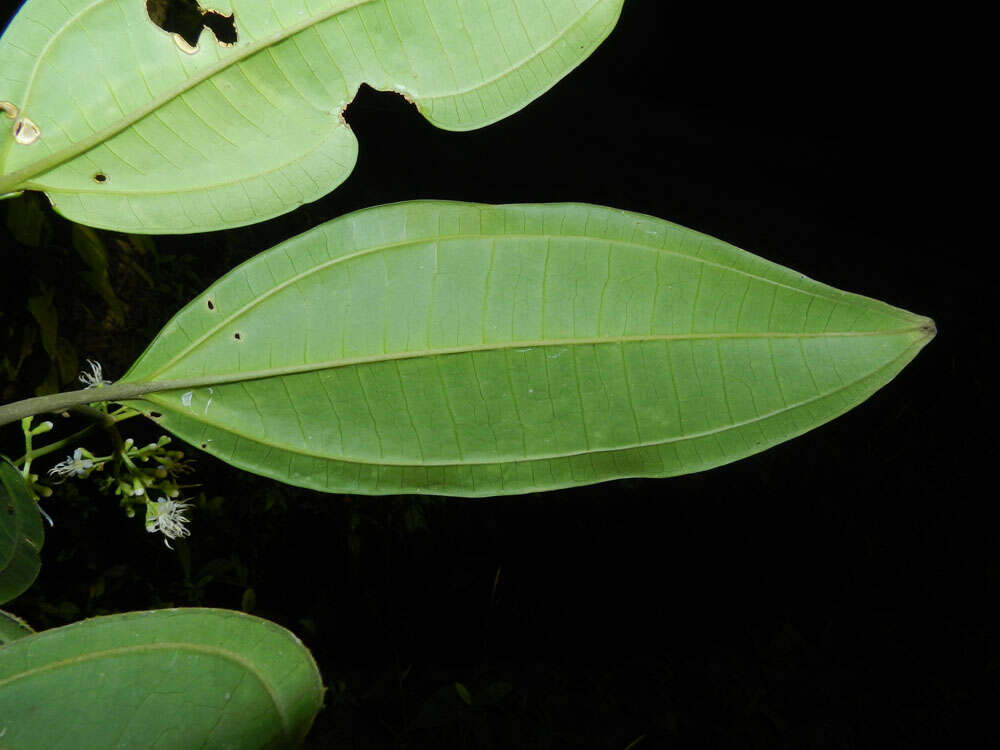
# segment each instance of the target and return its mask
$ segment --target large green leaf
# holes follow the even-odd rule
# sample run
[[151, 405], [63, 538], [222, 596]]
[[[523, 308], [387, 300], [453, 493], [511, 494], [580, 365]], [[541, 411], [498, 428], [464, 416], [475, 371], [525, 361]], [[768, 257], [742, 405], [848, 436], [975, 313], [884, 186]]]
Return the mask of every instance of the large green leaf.
[[0, 457], [0, 605], [22, 594], [35, 581], [40, 569], [40, 552], [44, 538], [42, 519], [36, 503], [31, 497], [20, 471], [5, 457]]
[[270, 622], [237, 612], [211, 609], [173, 609], [101, 617], [23, 637], [0, 649], [0, 746], [14, 750], [50, 750], [86, 748], [274, 748], [294, 745], [304, 737], [322, 703], [321, 677], [310, 654], [292, 633]]
[[[154, 24], [143, 0], [28, 0], [0, 41], [0, 101], [5, 101], [9, 127], [0, 137], [0, 195], [24, 189], [45, 190], [57, 210], [76, 222], [131, 232], [168, 233], [203, 231], [255, 223], [321, 197], [346, 179], [356, 160], [358, 142], [340, 115], [363, 83], [406, 95], [433, 124], [456, 131], [479, 128], [515, 112], [551, 87], [594, 50], [615, 25], [624, 0], [239, 0], [212, 2], [216, 17], [235, 13], [236, 43], [223, 47], [206, 28], [194, 55], [184, 51], [188, 44]], [[154, 17], [185, 0], [150, 0]]]
[[667, 476], [703, 470], [753, 454], [816, 427], [855, 406], [893, 378], [934, 335], [933, 321], [871, 299], [834, 289], [712, 238], [655, 218], [588, 205], [492, 206], [416, 201], [365, 210], [325, 224], [252, 259], [217, 282], [170, 321], [108, 398], [142, 395], [135, 403], [173, 433], [236, 466], [290, 483], [328, 491], [378, 494], [408, 492], [478, 496], [543, 490], [631, 476]]

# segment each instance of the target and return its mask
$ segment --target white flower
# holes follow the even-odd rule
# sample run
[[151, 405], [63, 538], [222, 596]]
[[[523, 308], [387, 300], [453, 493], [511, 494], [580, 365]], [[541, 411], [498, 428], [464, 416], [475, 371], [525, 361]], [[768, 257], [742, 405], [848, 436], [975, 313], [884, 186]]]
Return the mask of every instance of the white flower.
[[72, 455], [67, 458], [53, 467], [48, 471], [49, 475], [61, 477], [81, 477], [87, 475], [94, 465], [94, 461], [83, 456], [83, 452], [81, 448], [76, 448]]
[[85, 387], [84, 389], [98, 388], [103, 386], [110, 385], [111, 381], [104, 379], [103, 376], [102, 366], [97, 362], [87, 358], [87, 362], [90, 367], [90, 372], [83, 371], [79, 376], [79, 380]]
[[167, 547], [172, 549], [169, 540], [187, 536], [191, 533], [184, 525], [189, 521], [184, 515], [184, 511], [191, 506], [187, 503], [164, 498], [156, 501], [147, 503], [146, 522], [146, 528], [149, 533], [160, 532], [166, 537], [164, 541]]

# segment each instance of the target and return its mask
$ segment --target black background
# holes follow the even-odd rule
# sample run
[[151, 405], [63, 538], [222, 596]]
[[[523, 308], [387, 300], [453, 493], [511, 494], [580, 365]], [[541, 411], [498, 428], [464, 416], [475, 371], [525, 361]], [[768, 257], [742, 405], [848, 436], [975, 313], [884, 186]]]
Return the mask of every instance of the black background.
[[[629, 480], [541, 495], [483, 500], [344, 498], [284, 489], [201, 458], [198, 477], [207, 494], [223, 496], [240, 538], [218, 534], [249, 566], [257, 613], [288, 626], [313, 649], [331, 691], [310, 740], [317, 747], [660, 747], [912, 748], [949, 746], [995, 708], [1000, 657], [993, 606], [999, 577], [994, 490], [986, 483], [998, 446], [987, 426], [997, 413], [988, 353], [998, 341], [991, 282], [958, 232], [970, 211], [955, 202], [966, 152], [948, 19], [856, 3], [809, 6], [627, 1], [619, 26], [591, 58], [528, 108], [486, 129], [462, 134], [436, 130], [399, 96], [363, 89], [345, 115], [360, 140], [360, 159], [350, 180], [326, 198], [259, 227], [184, 238], [157, 238], [157, 247], [194, 258], [202, 284], [190, 283], [189, 296], [242, 259], [330, 218], [371, 205], [418, 198], [503, 202], [583, 201], [648, 213], [715, 235], [824, 282], [936, 318], [940, 334], [889, 386], [840, 419], [768, 452], [707, 473], [668, 480]], [[123, 541], [81, 554], [94, 577], [124, 563], [142, 578], [95, 605], [58, 558], [60, 534], [76, 520], [64, 509], [50, 535], [37, 595], [74, 600], [83, 614], [177, 603], [239, 608], [239, 589], [208, 585], [196, 598], [162, 595], [181, 575], [176, 559], [118, 515], [100, 521]], [[455, 680], [475, 691], [504, 682], [512, 689], [499, 703], [475, 714], [442, 698]], [[230, 555], [195, 516], [184, 553], [195, 560]], [[96, 352], [118, 376], [146, 341]], [[155, 331], [183, 301], [168, 307], [132, 311]], [[254, 504], [257, 495], [276, 499], [280, 513]], [[448, 704], [429, 721], [432, 702]]]

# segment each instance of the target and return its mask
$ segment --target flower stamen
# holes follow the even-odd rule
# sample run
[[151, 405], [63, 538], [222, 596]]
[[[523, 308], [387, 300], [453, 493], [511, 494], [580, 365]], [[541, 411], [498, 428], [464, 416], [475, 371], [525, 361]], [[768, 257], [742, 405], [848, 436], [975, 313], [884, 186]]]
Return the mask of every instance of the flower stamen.
[[83, 384], [85, 389], [99, 388], [111, 384], [110, 380], [104, 379], [102, 367], [99, 362], [89, 359], [86, 360], [90, 368], [90, 372], [85, 371], [81, 372], [78, 379]]
[[87, 476], [94, 466], [94, 462], [91, 458], [84, 455], [82, 448], [76, 448], [73, 454], [47, 471], [50, 476], [54, 476], [62, 478], [83, 477]]

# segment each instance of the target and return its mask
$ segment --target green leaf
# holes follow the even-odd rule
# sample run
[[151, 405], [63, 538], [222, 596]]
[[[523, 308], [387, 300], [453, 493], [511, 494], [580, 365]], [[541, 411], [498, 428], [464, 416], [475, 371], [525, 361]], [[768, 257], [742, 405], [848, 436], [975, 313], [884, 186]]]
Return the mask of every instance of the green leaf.
[[58, 344], [58, 314], [54, 304], [54, 298], [55, 290], [50, 287], [45, 287], [41, 294], [29, 298], [27, 308], [37, 323], [43, 348], [52, 361], [56, 361], [59, 355]]
[[49, 219], [34, 196], [26, 197], [21, 200], [13, 200], [7, 204], [7, 213], [6, 224], [14, 239], [21, 244], [32, 247], [39, 247], [47, 242], [52, 231]]
[[0, 138], [0, 194], [27, 188], [46, 191], [58, 212], [77, 222], [135, 233], [183, 233], [246, 225], [281, 214], [323, 196], [345, 180], [357, 159], [357, 141], [341, 115], [362, 83], [403, 94], [434, 124], [453, 131], [479, 128], [514, 113], [554, 85], [598, 46], [616, 24], [624, 0], [251, 0], [211, 2], [212, 24], [234, 12], [236, 43], [225, 47], [211, 27], [184, 42], [185, 30], [171, 34], [182, 0], [137, 0], [27, 0], [0, 41], [0, 98], [13, 118]]
[[97, 232], [92, 229], [75, 223], [72, 232], [72, 241], [74, 249], [88, 268], [80, 274], [82, 279], [95, 291], [99, 294], [107, 305], [112, 316], [119, 323], [124, 322], [124, 306], [113, 290], [108, 272], [107, 253], [105, 246]]
[[40, 552], [44, 539], [43, 523], [36, 502], [32, 499], [22, 474], [6, 457], [0, 457], [0, 604], [10, 601], [28, 589], [37, 577], [40, 569]]
[[66, 383], [71, 381], [77, 376], [79, 369], [77, 353], [67, 339], [58, 336], [56, 350], [56, 357], [53, 363], [58, 381], [56, 388]]
[[463, 702], [455, 684], [447, 684], [440, 687], [425, 700], [417, 713], [414, 723], [416, 727], [425, 729], [442, 727], [459, 721], [465, 716], [466, 706]]
[[130, 747], [141, 748], [267, 748], [292, 746], [303, 739], [322, 703], [322, 681], [310, 653], [293, 634], [271, 622], [237, 612], [211, 609], [174, 609], [99, 617], [25, 637], [0, 648], [0, 713], [4, 747], [25, 750], [33, 749]]
[[62, 385], [72, 380], [78, 371], [78, 362], [76, 352], [66, 339], [58, 335], [58, 314], [54, 302], [55, 292], [53, 288], [43, 285], [42, 293], [28, 299], [27, 307], [37, 324], [43, 349], [48, 356], [50, 364], [45, 380], [35, 389], [40, 394], [56, 393]]
[[173, 318], [120, 382], [103, 393], [109, 398], [146, 394], [133, 403], [175, 434], [233, 465], [289, 483], [332, 492], [417, 493], [481, 496], [538, 491], [626, 477], [660, 477], [704, 470], [762, 451], [844, 413], [891, 380], [934, 335], [933, 321], [865, 297], [842, 292], [708, 236], [647, 216], [588, 205], [489, 206], [438, 202], [412, 202], [369, 209], [332, 221], [263, 253], [223, 277]]
[[22, 619], [10, 613], [0, 610], [0, 646], [31, 634], [35, 631]]
[[499, 703], [512, 692], [513, 687], [510, 683], [504, 682], [494, 682], [487, 686], [476, 695], [476, 703], [477, 707], [486, 708], [493, 706]]

